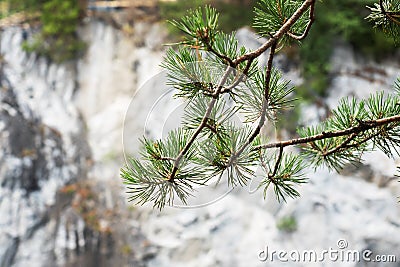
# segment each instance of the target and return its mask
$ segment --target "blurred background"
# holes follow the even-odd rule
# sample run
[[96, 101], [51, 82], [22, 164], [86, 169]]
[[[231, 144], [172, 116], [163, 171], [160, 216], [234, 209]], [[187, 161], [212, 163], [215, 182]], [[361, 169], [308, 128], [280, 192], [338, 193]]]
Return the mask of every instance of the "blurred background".
[[[310, 181], [300, 189], [301, 198], [279, 204], [271, 191], [263, 201], [262, 192], [254, 193], [251, 187], [237, 188], [215, 203], [198, 208], [183, 209], [168, 207], [161, 212], [148, 206], [135, 206], [128, 202], [119, 172], [125, 162], [124, 153], [134, 156], [138, 149], [136, 140], [144, 134], [144, 124], [147, 114], [143, 105], [153, 105], [154, 97], [163, 94], [165, 88], [150, 82], [156, 80], [167, 44], [179, 41], [182, 35], [165, 21], [181, 18], [188, 9], [210, 4], [220, 11], [220, 28], [227, 32], [235, 31], [240, 44], [255, 49], [264, 42], [251, 28], [255, 0], [224, 0], [218, 1], [196, 0], [137, 0], [113, 1], [63, 0], [0, 0], [0, 267], [17, 266], [265, 266], [400, 266], [400, 189], [395, 172], [400, 160], [387, 158], [382, 152], [367, 153], [360, 164], [347, 166], [338, 174], [324, 169], [306, 170]], [[341, 97], [350, 96], [362, 99], [379, 90], [391, 91], [395, 80], [400, 76], [400, 51], [392, 39], [386, 37], [364, 19], [373, 0], [325, 0], [317, 2], [315, 23], [307, 39], [302, 44], [295, 44], [280, 51], [274, 63], [297, 88], [298, 103], [277, 125], [278, 138], [285, 139], [296, 135], [296, 127], [318, 122], [328, 116]], [[316, 250], [338, 249], [337, 241], [345, 239], [348, 249], [360, 251], [371, 250], [374, 255], [395, 255], [398, 262], [334, 261], [285, 263], [275, 260], [260, 261], [259, 255], [267, 246], [271, 250]], [[159, 103], [160, 115], [146, 130], [146, 134], [158, 136], [168, 113], [175, 105], [172, 101], [164, 100]], [[198, 203], [210, 200], [208, 191], [195, 195]], [[213, 189], [217, 195], [223, 195], [227, 187]]]

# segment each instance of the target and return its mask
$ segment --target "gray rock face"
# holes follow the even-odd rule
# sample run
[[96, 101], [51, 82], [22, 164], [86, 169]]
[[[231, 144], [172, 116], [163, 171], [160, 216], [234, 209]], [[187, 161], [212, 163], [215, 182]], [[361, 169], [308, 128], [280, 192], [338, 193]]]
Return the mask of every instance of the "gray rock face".
[[[276, 202], [271, 191], [264, 202], [260, 192], [254, 193], [254, 184], [240, 190], [236, 189], [214, 203], [191, 209], [166, 208], [161, 214], [147, 207], [128, 209], [118, 176], [122, 158], [121, 134], [123, 130], [123, 119], [133, 93], [159, 70], [162, 53], [156, 50], [160, 40], [151, 38], [157, 35], [157, 28], [145, 27], [148, 37], [143, 30], [142, 43], [148, 46], [136, 47], [132, 40], [110, 26], [94, 21], [81, 30], [88, 43], [88, 54], [75, 65], [57, 66], [33, 57], [29, 57], [20, 49], [21, 33], [18, 28], [7, 29], [1, 36], [1, 51], [6, 61], [0, 83], [0, 267], [21, 266], [202, 266], [283, 266], [281, 261], [263, 262], [258, 259], [259, 253], [267, 244], [270, 250], [319, 250], [337, 248], [337, 241], [342, 238], [347, 239], [349, 249], [363, 250], [368, 249], [377, 254], [394, 254], [400, 259], [399, 206], [390, 186], [380, 188], [375, 184], [356, 178], [353, 171], [346, 172], [346, 177], [323, 170], [305, 170], [311, 182], [301, 188], [302, 197], [284, 204]], [[328, 101], [331, 107], [335, 106], [339, 97], [348, 94], [365, 94], [359, 90], [368, 85], [357, 76], [347, 74], [342, 70], [363, 68], [354, 58], [352, 52], [345, 48], [336, 53], [334, 64], [336, 72]], [[134, 140], [143, 134], [143, 122], [146, 118], [140, 104], [147, 104], [151, 94], [162, 92], [163, 88], [156, 88], [150, 83], [135, 95], [138, 105], [133, 107], [129, 139]], [[301, 83], [300, 71], [283, 56], [277, 56], [277, 67], [282, 69], [286, 78], [297, 84]], [[171, 103], [166, 100], [160, 102], [160, 111], [151, 128], [152, 136], [159, 136], [163, 129], [161, 117], [171, 109]], [[202, 204], [227, 193], [226, 183], [220, 187], [196, 194], [197, 202]], [[240, 43], [256, 47], [262, 41], [247, 30], [239, 30]], [[327, 262], [311, 266], [397, 266], [360, 262]], [[367, 169], [371, 181], [375, 172], [386, 176], [393, 166], [379, 157], [380, 169]], [[276, 227], [287, 216], [294, 218], [297, 227], [293, 232]], [[398, 71], [398, 66], [389, 66], [386, 70], [391, 80]], [[310, 266], [307, 261], [286, 266]], [[133, 153], [137, 151], [137, 145], [126, 145]], [[370, 162], [377, 161], [375, 155], [370, 157]], [[344, 87], [351, 87], [353, 92], [345, 91]]]
[[[49, 222], [59, 220], [55, 215], [56, 207], [61, 210], [65, 209], [57, 199], [58, 190], [65, 185], [85, 178], [87, 170], [85, 163], [90, 157], [90, 149], [86, 143], [83, 122], [76, 116], [77, 112], [67, 112], [68, 105], [62, 106], [63, 101], [62, 96], [51, 90], [51, 86], [47, 86], [44, 82], [37, 84], [30, 84], [29, 80], [34, 76], [29, 69], [24, 70], [15, 68], [19, 64], [13, 61], [4, 66], [0, 82], [0, 210], [1, 217], [0, 222], [0, 266], [23, 266], [27, 265], [44, 266], [50, 258], [54, 258], [55, 240], [55, 230], [62, 225], [56, 224], [49, 228]], [[8, 42], [17, 36], [12, 30], [2, 34], [2, 48], [10, 52], [16, 50], [11, 48], [12, 42]], [[3, 50], [6, 62], [10, 62], [12, 56]], [[44, 96], [48, 97], [47, 103], [41, 100]], [[60, 126], [69, 124], [69, 128]], [[36, 107], [45, 104], [40, 108]], [[59, 116], [60, 112], [64, 117]]]
[[[120, 159], [115, 163], [111, 154], [122, 154], [120, 140], [123, 116], [137, 78], [136, 71], [132, 71], [126, 56], [126, 51], [134, 50], [134, 46], [116, 30], [100, 22], [91, 22], [82, 29], [90, 46], [87, 57], [79, 61], [61, 65], [55, 65], [33, 55], [29, 56], [21, 50], [22, 33], [20, 28], [9, 28], [1, 33], [0, 47], [4, 60], [1, 66], [0, 85], [0, 215], [0, 267], [7, 266], [144, 266], [147, 259], [151, 259], [156, 251], [141, 232], [135, 219], [135, 213], [128, 210], [121, 195], [119, 180], [113, 182], [118, 175]], [[120, 76], [107, 79], [118, 61], [122, 62]], [[119, 43], [122, 55], [114, 54], [114, 45]], [[114, 88], [114, 84], [125, 81], [125, 87]], [[102, 43], [105, 37], [108, 41], [106, 54]], [[124, 101], [113, 101], [113, 96], [117, 96]], [[121, 125], [115, 126], [113, 121], [121, 121]], [[110, 116], [106, 120], [104, 114]]]
[[16, 101], [16, 97], [12, 89], [2, 89], [0, 96], [2, 108], [0, 115], [0, 119], [3, 123], [2, 140], [0, 145], [3, 149], [3, 158], [7, 162], [14, 161], [16, 165], [7, 164], [3, 164], [0, 173], [2, 187], [12, 190], [23, 190], [27, 196], [41, 189], [40, 182], [47, 182], [52, 175], [52, 169], [55, 170], [62, 168], [64, 164], [63, 143], [59, 132], [45, 125], [37, 118], [25, 118], [21, 111], [19, 106]]

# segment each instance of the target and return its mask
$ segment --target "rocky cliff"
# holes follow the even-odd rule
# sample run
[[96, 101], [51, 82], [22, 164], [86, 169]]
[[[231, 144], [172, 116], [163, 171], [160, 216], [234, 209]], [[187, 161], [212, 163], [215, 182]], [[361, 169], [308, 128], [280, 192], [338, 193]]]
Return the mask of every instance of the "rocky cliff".
[[[11, 27], [1, 33], [2, 72], [0, 76], [0, 213], [0, 266], [97, 266], [104, 266], [128, 264], [143, 265], [143, 259], [152, 253], [150, 246], [134, 222], [127, 219], [135, 215], [130, 214], [119, 192], [118, 165], [106, 165], [116, 157], [122, 157], [120, 132], [124, 113], [138, 78], [134, 57], [130, 63], [125, 56], [130, 51], [135, 51], [135, 44], [112, 28], [95, 20], [81, 29], [89, 45], [87, 56], [80, 61], [56, 65], [34, 55], [28, 55], [20, 49], [24, 31], [19, 27]], [[131, 47], [117, 47], [119, 37], [122, 43]], [[119, 225], [125, 216], [128, 221], [127, 225]], [[120, 65], [114, 64], [114, 60], [124, 59]], [[97, 173], [99, 165], [101, 170]]]
[[[160, 71], [159, 66], [163, 53], [160, 48], [165, 32], [158, 24], [137, 23], [129, 35], [102, 22], [95, 20], [86, 22], [80, 33], [88, 45], [86, 56], [78, 61], [59, 66], [23, 52], [20, 48], [22, 37], [21, 29], [15, 27], [6, 29], [1, 36], [1, 50], [4, 60], [0, 84], [0, 266], [258, 266], [281, 266], [281, 261], [263, 262], [258, 257], [267, 245], [272, 250], [311, 250], [338, 249], [337, 240], [346, 239], [349, 248], [361, 251], [368, 248], [376, 254], [395, 254], [400, 260], [400, 214], [396, 196], [400, 195], [397, 182], [393, 177], [395, 162], [388, 160], [378, 153], [366, 155], [366, 165], [337, 175], [324, 170], [308, 170], [310, 182], [301, 188], [302, 198], [285, 203], [277, 203], [271, 193], [264, 202], [261, 195], [251, 186], [228, 193], [224, 186], [200, 192], [193, 204], [201, 204], [198, 208], [185, 209], [167, 208], [161, 213], [146, 207], [130, 207], [126, 202], [123, 187], [119, 178], [119, 169], [124, 162], [124, 150], [133, 154], [137, 149], [135, 142], [122, 144], [123, 132], [125, 141], [135, 140], [147, 130], [151, 136], [160, 136], [163, 126], [175, 104], [166, 98], [158, 102], [159, 112], [148, 129], [143, 126], [147, 115], [142, 105], [153, 105], [154, 96], [163, 95], [164, 89], [146, 81]], [[351, 94], [363, 97], [373, 90], [388, 89], [400, 71], [400, 67], [392, 62], [381, 65], [358, 58], [351, 48], [345, 45], [339, 45], [333, 57], [332, 84], [327, 102], [330, 107], [336, 106], [339, 97]], [[280, 55], [277, 64], [295, 84], [301, 83], [300, 71], [284, 57]], [[263, 41], [244, 28], [237, 33], [241, 43], [254, 46]], [[321, 106], [304, 106], [303, 120], [309, 122], [317, 121]], [[399, 266], [395, 263], [383, 265], [375, 262], [341, 262], [339, 266]], [[201, 205], [215, 198], [220, 195], [220, 200], [208, 205]], [[303, 262], [289, 266], [310, 266]], [[282, 227], [288, 217], [291, 223]]]

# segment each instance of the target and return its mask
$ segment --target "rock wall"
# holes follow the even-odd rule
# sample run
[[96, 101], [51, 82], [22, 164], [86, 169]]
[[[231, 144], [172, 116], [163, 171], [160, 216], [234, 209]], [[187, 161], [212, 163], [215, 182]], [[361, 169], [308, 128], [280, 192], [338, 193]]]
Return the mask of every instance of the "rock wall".
[[[119, 178], [119, 169], [124, 162], [123, 151], [127, 146], [132, 154], [138, 149], [134, 143], [123, 146], [122, 137], [125, 116], [132, 97], [137, 101], [129, 115], [129, 140], [135, 140], [144, 133], [143, 123], [147, 116], [141, 104], [153, 105], [153, 95], [161, 94], [166, 89], [145, 82], [160, 71], [159, 64], [163, 55], [160, 46], [164, 33], [158, 24], [136, 23], [131, 36], [102, 22], [93, 20], [86, 23], [80, 33], [89, 45], [85, 57], [74, 63], [58, 66], [25, 54], [20, 48], [22, 36], [20, 28], [10, 28], [1, 34], [1, 51], [5, 60], [0, 81], [0, 219], [0, 266], [245, 266], [280, 266], [281, 262], [262, 262], [257, 258], [266, 245], [273, 250], [303, 250], [336, 248], [338, 239], [346, 238], [350, 249], [371, 249], [374, 253], [395, 254], [400, 259], [399, 206], [396, 200], [396, 183], [392, 178], [385, 188], [358, 178], [353, 171], [340, 175], [323, 170], [306, 170], [311, 181], [301, 188], [302, 198], [286, 203], [277, 203], [271, 191], [264, 202], [260, 192], [254, 193], [253, 187], [234, 190], [213, 204], [190, 209], [168, 208], [160, 213], [148, 207], [127, 207], [125, 194]], [[363, 88], [370, 84], [358, 75], [348, 75], [364, 69], [377, 63], [357, 61], [352, 50], [342, 45], [336, 52], [333, 63], [335, 70], [328, 100], [330, 107], [336, 106], [339, 97], [350, 94], [344, 87], [364, 96]], [[276, 65], [296, 84], [302, 83], [299, 70], [283, 56], [278, 56]], [[386, 81], [382, 84], [373, 84], [373, 88], [389, 86], [400, 68], [395, 65], [378, 66], [388, 74], [384, 77], [377, 71], [374, 75]], [[225, 194], [227, 189], [223, 186], [216, 189], [197, 193], [195, 203], [205, 203], [211, 198]], [[380, 168], [372, 168], [370, 175], [390, 176], [395, 166], [379, 155]], [[241, 43], [256, 46], [263, 41], [247, 30], [242, 30], [237, 33]], [[308, 106], [302, 116], [314, 122], [319, 107]], [[369, 262], [342, 262], [344, 266], [398, 266]], [[297, 226], [292, 230], [276, 227], [287, 217], [292, 217]], [[172, 104], [166, 100], [161, 102], [159, 117], [169, 114]], [[162, 120], [153, 120], [152, 136], [158, 136], [163, 129]], [[372, 165], [378, 156], [373, 154], [369, 159]], [[307, 262], [292, 266], [310, 266]]]
[[48, 262], [54, 262], [56, 250], [63, 248], [57, 246], [55, 237], [57, 229], [61, 227], [59, 214], [63, 212], [68, 201], [61, 201], [58, 197], [58, 190], [65, 185], [85, 179], [87, 174], [87, 162], [90, 158], [90, 150], [86, 140], [86, 130], [78, 111], [70, 102], [74, 88], [74, 80], [70, 78], [72, 74], [67, 68], [50, 65], [45, 61], [26, 56], [20, 49], [22, 35], [19, 28], [11, 28], [1, 34], [1, 52], [5, 58], [0, 83], [0, 159], [0, 215], [0, 247], [2, 247], [0, 257], [0, 266], [44, 266]]
[[[143, 55], [143, 49], [119, 31], [99, 21], [89, 21], [81, 30], [89, 46], [87, 55], [77, 62], [70, 62], [63, 65], [56, 65], [34, 55], [28, 55], [21, 50], [22, 29], [17, 27], [5, 29], [1, 34], [0, 53], [2, 57], [0, 83], [0, 212], [0, 266], [120, 266], [124, 264], [142, 266], [145, 258], [151, 257], [153, 249], [132, 219], [136, 215], [128, 210], [120, 193], [119, 166], [122, 157], [121, 130], [125, 111], [137, 84], [146, 78], [147, 65], [151, 66], [151, 62], [139, 58], [137, 54]], [[145, 25], [137, 24], [144, 30], [150, 29]], [[121, 226], [123, 219], [129, 222]]]

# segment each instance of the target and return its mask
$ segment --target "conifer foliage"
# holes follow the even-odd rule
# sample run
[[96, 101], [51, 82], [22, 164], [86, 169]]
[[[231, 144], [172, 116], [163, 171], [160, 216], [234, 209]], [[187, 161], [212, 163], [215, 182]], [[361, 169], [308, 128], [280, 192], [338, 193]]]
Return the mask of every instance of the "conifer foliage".
[[396, 0], [380, 0], [379, 3], [375, 3], [373, 7], [368, 7], [372, 13], [366, 18], [375, 23], [375, 27], [382, 29], [386, 33], [391, 36], [398, 41], [400, 33], [400, 2]]
[[[167, 70], [168, 82], [187, 103], [182, 128], [172, 131], [165, 140], [154, 140], [142, 139], [141, 158], [130, 158], [121, 172], [130, 200], [140, 204], [151, 202], [155, 208], [161, 209], [166, 205], [173, 205], [176, 198], [185, 203], [194, 192], [196, 186], [207, 186], [211, 180], [227, 179], [229, 187], [244, 186], [261, 171], [262, 179], [258, 186], [266, 195], [271, 187], [278, 200], [299, 197], [297, 187], [306, 181], [304, 166], [311, 165], [317, 167], [323, 165], [336, 170], [341, 168], [345, 163], [359, 161], [363, 151], [379, 148], [389, 156], [399, 155], [400, 135], [400, 79], [396, 82], [393, 94], [376, 93], [364, 100], [346, 98], [341, 100], [339, 105], [328, 119], [318, 125], [299, 129], [297, 138], [284, 141], [269, 141], [262, 133], [262, 128], [270, 126], [279, 119], [282, 111], [292, 107], [292, 93], [295, 89], [290, 84], [273, 65], [274, 56], [279, 49], [293, 41], [303, 41], [314, 24], [315, 0], [260, 0], [255, 10], [254, 27], [268, 40], [255, 51], [239, 46], [234, 33], [223, 33], [218, 28], [219, 13], [213, 8], [208, 6], [189, 11], [188, 15], [171, 23], [186, 35], [177, 48], [168, 50], [161, 66]], [[368, 18], [372, 20], [390, 35], [399, 31], [398, 17], [399, 7], [394, 1], [386, 0], [376, 4]], [[259, 67], [257, 58], [265, 53], [269, 56], [265, 67]], [[234, 115], [245, 118], [240, 125], [233, 122]], [[299, 153], [287, 152], [288, 146], [297, 146]]]

